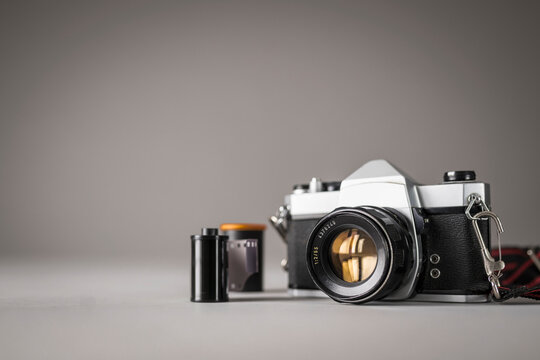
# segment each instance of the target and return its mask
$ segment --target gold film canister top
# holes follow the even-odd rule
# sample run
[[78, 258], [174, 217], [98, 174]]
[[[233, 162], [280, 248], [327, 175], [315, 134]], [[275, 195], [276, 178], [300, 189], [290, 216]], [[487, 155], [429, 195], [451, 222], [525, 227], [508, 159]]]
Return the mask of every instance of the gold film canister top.
[[266, 225], [262, 224], [246, 223], [225, 223], [220, 225], [220, 230], [223, 231], [263, 231], [266, 229]]

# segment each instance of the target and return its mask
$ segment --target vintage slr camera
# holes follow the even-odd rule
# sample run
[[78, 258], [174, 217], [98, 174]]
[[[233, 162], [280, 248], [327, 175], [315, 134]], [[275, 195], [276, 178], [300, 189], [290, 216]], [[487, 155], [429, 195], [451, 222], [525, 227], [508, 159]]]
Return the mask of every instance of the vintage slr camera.
[[[288, 270], [290, 292], [294, 295], [304, 295], [318, 289], [338, 302], [357, 303], [378, 300], [402, 300], [411, 298], [428, 301], [475, 302], [486, 301], [490, 288], [483, 265], [481, 249], [471, 221], [466, 214], [467, 209], [473, 213], [481, 209], [471, 202], [472, 195], [490, 205], [489, 184], [477, 182], [473, 171], [455, 171], [446, 173], [442, 185], [418, 185], [408, 176], [386, 161], [376, 160], [367, 163], [341, 182], [324, 183], [315, 178], [308, 184], [295, 186], [292, 193], [285, 197], [285, 203], [270, 220], [287, 243], [288, 257], [284, 266]], [[479, 221], [479, 231], [489, 250], [490, 244], [489, 221]]]

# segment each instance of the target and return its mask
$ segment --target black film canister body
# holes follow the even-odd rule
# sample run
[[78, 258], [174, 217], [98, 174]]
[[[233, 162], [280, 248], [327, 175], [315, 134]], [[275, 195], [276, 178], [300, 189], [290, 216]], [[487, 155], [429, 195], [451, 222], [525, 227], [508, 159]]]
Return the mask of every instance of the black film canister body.
[[266, 226], [262, 224], [233, 224], [229, 223], [220, 225], [220, 230], [229, 237], [228, 244], [228, 255], [229, 291], [263, 291], [263, 245], [264, 231]]
[[203, 228], [200, 235], [191, 235], [191, 302], [223, 302], [228, 301], [227, 256], [227, 241], [228, 237], [225, 235], [218, 235], [218, 229], [210, 228]]

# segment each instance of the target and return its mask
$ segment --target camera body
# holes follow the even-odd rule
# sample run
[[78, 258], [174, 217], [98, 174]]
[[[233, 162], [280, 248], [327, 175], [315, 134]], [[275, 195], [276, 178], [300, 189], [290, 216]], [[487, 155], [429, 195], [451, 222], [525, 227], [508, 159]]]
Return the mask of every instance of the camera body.
[[[324, 183], [315, 178], [308, 184], [295, 186], [292, 193], [285, 196], [285, 202], [280, 215], [270, 220], [286, 240], [290, 291], [294, 295], [304, 295], [319, 289], [336, 301], [356, 303], [375, 300], [400, 300], [409, 299], [433, 301], [472, 302], [486, 301], [490, 286], [483, 268], [482, 253], [471, 222], [465, 212], [472, 194], [479, 195], [488, 206], [490, 202], [489, 184], [477, 182], [473, 171], [447, 172], [443, 183], [434, 185], [419, 185], [402, 171], [384, 160], [375, 160], [367, 163], [341, 182]], [[480, 231], [488, 249], [490, 245], [489, 221], [479, 221]], [[365, 239], [363, 254], [360, 248]]]

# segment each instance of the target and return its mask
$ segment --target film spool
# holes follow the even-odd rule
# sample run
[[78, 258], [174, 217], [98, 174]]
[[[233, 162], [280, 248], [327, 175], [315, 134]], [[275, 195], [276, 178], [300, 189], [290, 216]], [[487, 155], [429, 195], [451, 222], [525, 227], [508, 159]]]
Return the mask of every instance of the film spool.
[[237, 223], [225, 223], [220, 226], [220, 231], [229, 237], [228, 246], [228, 253], [229, 291], [251, 292], [258, 291], [263, 291], [263, 267], [264, 231], [267, 225], [259, 224]]

